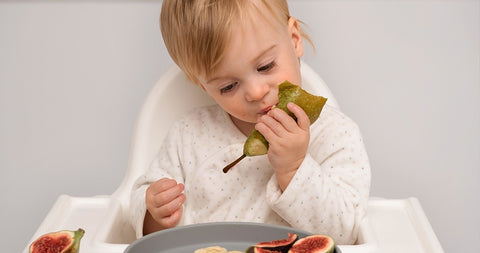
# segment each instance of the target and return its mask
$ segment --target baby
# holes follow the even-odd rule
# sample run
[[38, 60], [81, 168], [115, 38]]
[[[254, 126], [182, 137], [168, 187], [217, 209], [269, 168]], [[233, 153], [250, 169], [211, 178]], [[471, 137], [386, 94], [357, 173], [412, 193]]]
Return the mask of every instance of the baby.
[[[317, 121], [311, 127], [307, 114], [298, 106], [290, 102], [287, 107], [296, 117], [296, 121], [280, 109], [274, 107], [278, 102], [278, 85], [286, 80], [301, 86], [300, 59], [304, 53], [303, 39], [307, 38], [299, 26], [299, 21], [290, 15], [286, 0], [164, 0], [161, 15], [161, 29], [165, 44], [171, 57], [193, 83], [199, 86], [215, 101], [216, 105], [198, 108], [173, 124], [157, 156], [146, 173], [135, 182], [131, 200], [131, 218], [138, 237], [157, 231], [181, 225], [220, 221], [237, 221], [267, 223], [293, 227], [333, 237], [337, 244], [354, 244], [357, 238], [358, 228], [366, 213], [370, 184], [370, 168], [367, 154], [357, 125], [339, 110], [326, 105]], [[225, 175], [221, 169], [240, 155], [246, 138], [253, 129], [257, 129], [267, 140], [270, 146], [267, 155], [246, 158]]]

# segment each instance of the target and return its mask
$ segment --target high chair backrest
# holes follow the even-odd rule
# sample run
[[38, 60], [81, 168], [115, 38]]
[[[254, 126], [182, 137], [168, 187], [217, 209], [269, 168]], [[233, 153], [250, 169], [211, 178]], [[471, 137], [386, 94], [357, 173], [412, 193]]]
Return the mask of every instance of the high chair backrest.
[[[113, 197], [118, 199], [126, 211], [129, 204], [130, 192], [135, 180], [147, 169], [157, 153], [163, 140], [169, 129], [172, 123], [178, 119], [184, 114], [195, 107], [212, 104], [215, 102], [199, 87], [190, 82], [183, 73], [177, 66], [173, 66], [164, 74], [160, 78], [148, 94], [137, 119], [131, 142], [130, 152], [128, 166], [124, 179], [113, 195]], [[328, 98], [327, 104], [334, 107], [338, 107], [337, 102], [330, 90], [320, 76], [316, 73], [304, 62], [301, 63], [302, 83], [302, 88], [313, 94], [320, 95]]]

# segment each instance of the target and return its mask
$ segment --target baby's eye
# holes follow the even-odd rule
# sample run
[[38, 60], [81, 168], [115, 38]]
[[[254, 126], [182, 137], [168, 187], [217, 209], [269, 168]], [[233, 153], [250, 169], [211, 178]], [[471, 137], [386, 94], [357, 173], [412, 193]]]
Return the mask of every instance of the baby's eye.
[[239, 82], [235, 82], [233, 83], [232, 83], [220, 89], [221, 94], [223, 94], [231, 91], [235, 88], [238, 83]]
[[273, 61], [269, 63], [258, 68], [257, 69], [258, 72], [265, 72], [269, 70], [273, 67], [275, 66], [275, 62]]

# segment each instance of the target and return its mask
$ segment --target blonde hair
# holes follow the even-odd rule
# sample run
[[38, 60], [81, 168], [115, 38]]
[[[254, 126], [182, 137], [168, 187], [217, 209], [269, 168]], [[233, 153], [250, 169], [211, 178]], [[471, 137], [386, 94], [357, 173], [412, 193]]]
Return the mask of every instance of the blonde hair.
[[[170, 55], [174, 61], [183, 71], [190, 80], [196, 84], [200, 83], [198, 77], [201, 76], [207, 77], [214, 73], [218, 65], [222, 59], [233, 29], [236, 22], [240, 21], [246, 18], [256, 18], [250, 10], [258, 10], [259, 6], [255, 3], [260, 3], [274, 16], [276, 21], [286, 26], [290, 17], [288, 5], [286, 0], [174, 0], [164, 0], [162, 7], [160, 18], [160, 25], [163, 39], [166, 47]], [[301, 29], [300, 31], [303, 37], [312, 44], [310, 38]]]

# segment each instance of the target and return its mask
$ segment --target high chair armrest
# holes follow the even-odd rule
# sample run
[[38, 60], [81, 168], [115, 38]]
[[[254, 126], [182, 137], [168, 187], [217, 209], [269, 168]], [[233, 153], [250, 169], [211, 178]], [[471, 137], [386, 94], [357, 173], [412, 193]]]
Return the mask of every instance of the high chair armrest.
[[[440, 253], [444, 252], [419, 202], [417, 198], [411, 197], [404, 199], [392, 199], [370, 198], [368, 207], [367, 216], [370, 238], [366, 241], [376, 245], [376, 252], [431, 252]], [[344, 246], [342, 252], [358, 252], [356, 251], [349, 251], [356, 246]]]
[[109, 196], [98, 196], [85, 198], [83, 197], [73, 197], [66, 195], [60, 195], [42, 223], [33, 236], [25, 248], [23, 252], [28, 253], [30, 244], [40, 236], [47, 233], [62, 230], [76, 230], [80, 227], [86, 231], [81, 241], [80, 246], [81, 252], [96, 253], [119, 253], [124, 251], [128, 244], [119, 244], [103, 242], [98, 239], [103, 237], [99, 231], [101, 232], [100, 228], [104, 227], [105, 221], [111, 216], [113, 199]]

